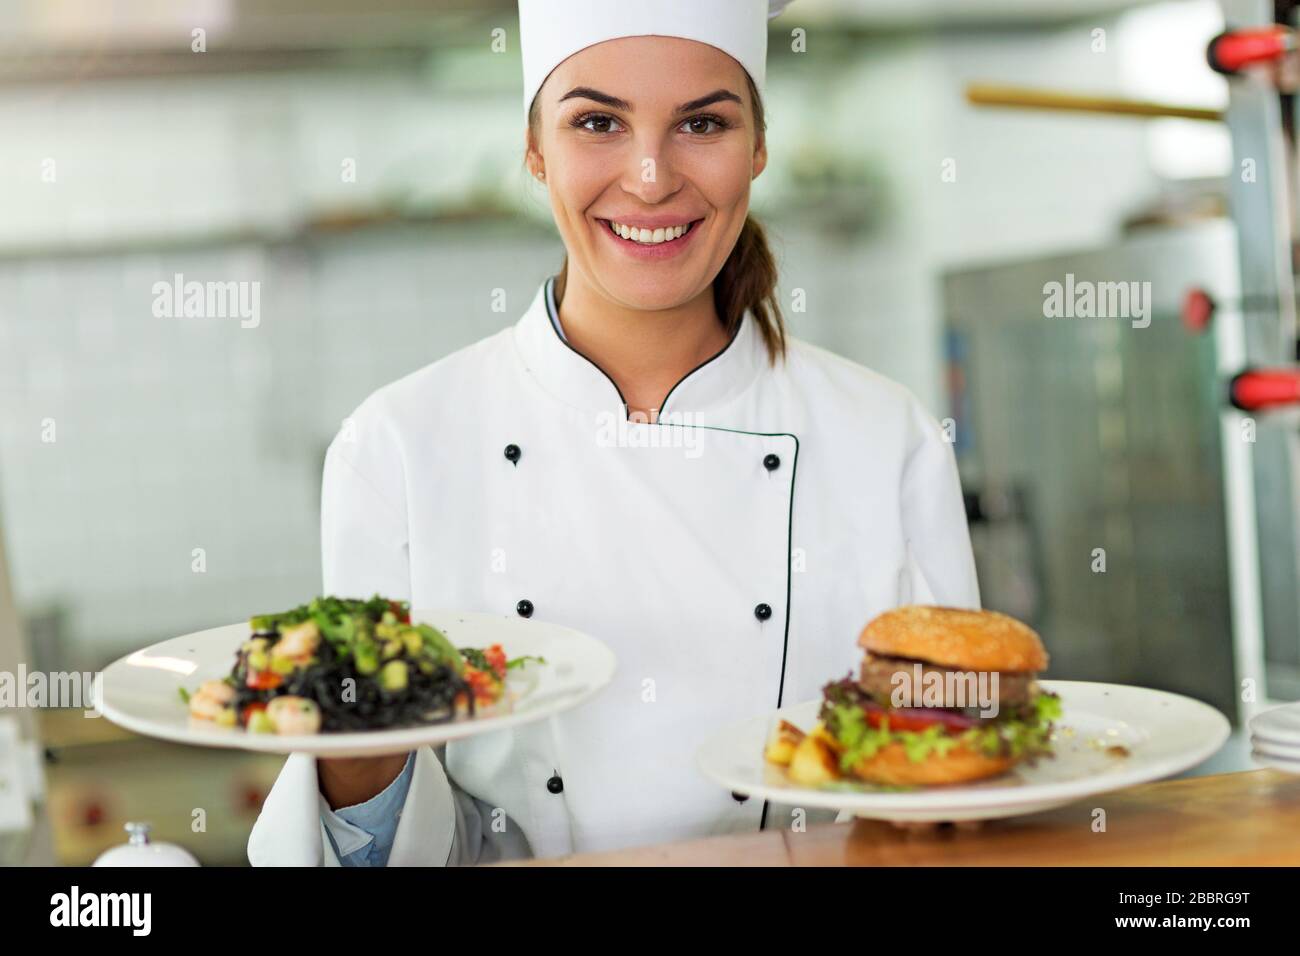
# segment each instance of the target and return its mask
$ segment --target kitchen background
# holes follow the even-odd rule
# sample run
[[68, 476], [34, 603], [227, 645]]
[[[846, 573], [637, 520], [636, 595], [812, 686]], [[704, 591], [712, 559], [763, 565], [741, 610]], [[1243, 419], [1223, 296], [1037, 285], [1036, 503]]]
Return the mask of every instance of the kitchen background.
[[[298, 603], [319, 590], [318, 516], [321, 455], [342, 419], [374, 388], [512, 322], [562, 256], [544, 193], [523, 171], [514, 0], [346, 2], [342, 0], [0, 0], [0, 522], [29, 669], [91, 671], [150, 641]], [[1191, 283], [1235, 295], [1235, 238], [1226, 210], [1232, 144], [1223, 123], [1000, 109], [967, 102], [967, 84], [985, 81], [1223, 109], [1229, 85], [1205, 65], [1205, 44], [1225, 23], [1215, 0], [1139, 4], [1092, 0], [798, 0], [773, 28], [767, 105], [771, 164], [755, 185], [754, 207], [777, 241], [784, 296], [806, 289], [807, 312], [786, 312], [792, 331], [907, 383], [939, 418], [954, 415], [986, 603], [1042, 626], [1058, 677], [1128, 681], [1196, 694], [1237, 718], [1234, 667], [1243, 660], [1231, 619], [1213, 339], [1190, 337], [1178, 319], [1180, 296]], [[141, 817], [209, 863], [242, 863], [244, 838], [279, 761], [193, 751], [142, 740], [71, 712], [38, 714], [46, 792], [35, 834], [0, 842], [10, 862], [39, 855], [81, 864], [122, 839], [121, 822]], [[1154, 325], [1042, 318], [1042, 283], [1088, 273], [1155, 280]], [[260, 322], [154, 317], [154, 282], [184, 279], [261, 282]], [[1266, 634], [1271, 694], [1297, 697], [1295, 631]], [[1113, 567], [1102, 577], [1088, 570], [1102, 528]], [[1216, 770], [1250, 765], [1236, 742], [1212, 764]], [[207, 807], [208, 832], [192, 833], [189, 808]], [[790, 51], [789, 30], [807, 28], [807, 52]], [[507, 312], [492, 311], [494, 288], [507, 290]], [[495, 27], [506, 30], [504, 53], [490, 48]]]

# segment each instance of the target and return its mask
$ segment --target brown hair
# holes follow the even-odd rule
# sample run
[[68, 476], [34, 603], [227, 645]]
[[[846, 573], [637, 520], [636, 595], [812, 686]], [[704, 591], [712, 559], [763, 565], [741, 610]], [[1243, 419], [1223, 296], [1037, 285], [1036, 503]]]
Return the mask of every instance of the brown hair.
[[[785, 328], [776, 291], [778, 270], [763, 227], [752, 215], [747, 215], [744, 225], [728, 257], [713, 282], [715, 308], [729, 337], [734, 336], [747, 309], [752, 313], [767, 350], [770, 363], [779, 356], [784, 357], [786, 348]], [[766, 130], [765, 113], [761, 98], [752, 80], [746, 72], [756, 128], [764, 135]], [[528, 124], [534, 143], [539, 139], [539, 108], [536, 96], [529, 110]], [[555, 283], [556, 302], [562, 299], [567, 273], [568, 259], [567, 252]]]

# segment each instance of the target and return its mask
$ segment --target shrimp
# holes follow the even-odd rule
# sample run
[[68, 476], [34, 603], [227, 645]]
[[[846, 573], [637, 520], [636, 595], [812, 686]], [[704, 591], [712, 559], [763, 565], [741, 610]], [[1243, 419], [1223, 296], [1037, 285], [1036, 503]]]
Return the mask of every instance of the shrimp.
[[319, 732], [321, 724], [321, 715], [318, 705], [313, 701], [300, 697], [287, 695], [275, 698], [267, 706], [266, 712], [275, 728], [276, 733], [285, 735], [312, 734]]
[[306, 621], [301, 624], [283, 629], [279, 639], [270, 649], [271, 657], [280, 657], [298, 660], [305, 660], [314, 654], [320, 643], [320, 633], [315, 621]]
[[212, 679], [203, 682], [195, 693], [189, 698], [189, 711], [192, 716], [208, 720], [217, 720], [228, 705], [232, 704], [235, 698], [235, 689], [222, 680]]

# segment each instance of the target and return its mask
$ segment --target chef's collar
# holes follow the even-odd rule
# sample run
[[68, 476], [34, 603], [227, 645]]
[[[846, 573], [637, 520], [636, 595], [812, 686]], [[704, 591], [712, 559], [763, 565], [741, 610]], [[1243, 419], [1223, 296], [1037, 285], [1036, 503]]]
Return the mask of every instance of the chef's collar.
[[[626, 404], [613, 381], [605, 372], [569, 344], [563, 332], [554, 298], [554, 276], [545, 280], [515, 328], [515, 343], [527, 369], [544, 389], [568, 405], [595, 412], [611, 411], [626, 419]], [[710, 417], [719, 407], [749, 386], [768, 362], [767, 349], [748, 310], [736, 332], [722, 351], [690, 371], [669, 392], [659, 412], [659, 421], [686, 424], [725, 424]]]

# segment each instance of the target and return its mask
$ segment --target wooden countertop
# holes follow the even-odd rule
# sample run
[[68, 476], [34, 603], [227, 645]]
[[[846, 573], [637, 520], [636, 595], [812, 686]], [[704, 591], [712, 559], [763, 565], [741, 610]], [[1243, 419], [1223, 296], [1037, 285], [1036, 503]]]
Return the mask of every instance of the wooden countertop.
[[[987, 822], [973, 829], [945, 826], [929, 831], [900, 830], [888, 823], [867, 820], [811, 826], [803, 833], [774, 830], [629, 850], [534, 861], [524, 865], [671, 866], [897, 866], [968, 865], [1197, 866], [1300, 865], [1300, 777], [1271, 769], [1158, 782], [1105, 794], [1034, 815]], [[1106, 810], [1106, 832], [1093, 831], [1093, 810]]]

